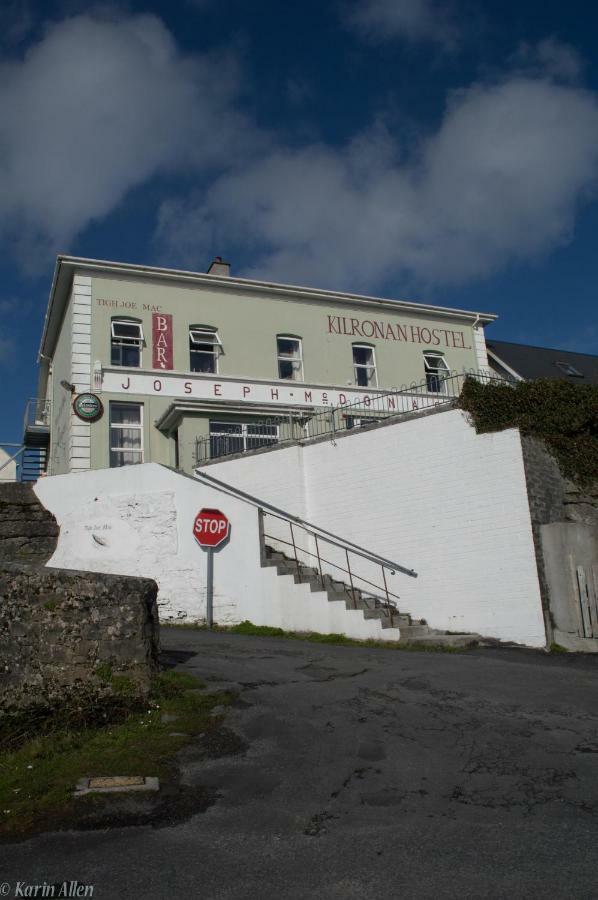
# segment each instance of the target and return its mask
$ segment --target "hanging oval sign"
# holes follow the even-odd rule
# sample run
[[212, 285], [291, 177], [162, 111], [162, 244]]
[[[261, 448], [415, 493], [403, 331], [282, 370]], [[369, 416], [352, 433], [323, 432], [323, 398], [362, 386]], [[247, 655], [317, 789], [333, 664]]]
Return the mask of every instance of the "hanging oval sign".
[[103, 406], [101, 400], [97, 395], [90, 393], [81, 393], [73, 400], [73, 409], [76, 415], [81, 419], [87, 422], [92, 422], [98, 420], [103, 414]]

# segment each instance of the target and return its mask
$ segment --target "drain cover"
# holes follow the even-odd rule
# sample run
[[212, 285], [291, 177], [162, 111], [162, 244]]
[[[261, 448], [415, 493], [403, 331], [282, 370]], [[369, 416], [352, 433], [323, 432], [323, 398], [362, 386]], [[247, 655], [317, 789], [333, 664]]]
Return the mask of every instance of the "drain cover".
[[124, 787], [143, 785], [145, 781], [144, 777], [140, 776], [111, 776], [109, 777], [96, 777], [88, 779], [88, 787], [91, 789], [103, 788]]
[[91, 793], [107, 793], [125, 791], [159, 791], [159, 779], [154, 777], [134, 776], [103, 776], [101, 777], [82, 778], [76, 785], [75, 796], [82, 796]]

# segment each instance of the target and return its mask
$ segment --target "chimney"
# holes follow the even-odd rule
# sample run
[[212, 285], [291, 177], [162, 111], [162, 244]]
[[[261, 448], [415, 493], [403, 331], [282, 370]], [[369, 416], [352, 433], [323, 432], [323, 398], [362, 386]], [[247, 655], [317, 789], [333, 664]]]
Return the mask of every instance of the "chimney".
[[230, 276], [230, 263], [223, 261], [221, 256], [216, 256], [208, 268], [207, 273], [210, 274], [222, 277], [226, 277]]

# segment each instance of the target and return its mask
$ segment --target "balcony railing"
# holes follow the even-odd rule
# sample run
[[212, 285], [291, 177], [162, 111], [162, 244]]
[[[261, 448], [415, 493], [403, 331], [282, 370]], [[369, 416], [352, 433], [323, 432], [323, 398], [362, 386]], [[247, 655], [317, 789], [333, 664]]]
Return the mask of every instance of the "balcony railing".
[[26, 403], [24, 419], [24, 431], [34, 428], [50, 428], [51, 402], [49, 399], [39, 398], [30, 398]]
[[227, 434], [218, 433], [196, 439], [195, 464], [200, 465], [210, 460], [262, 448], [324, 437], [333, 439], [349, 430], [375, 425], [384, 420], [397, 420], [415, 412], [451, 405], [459, 396], [466, 378], [473, 378], [484, 383], [506, 383], [502, 378], [473, 371], [466, 373], [453, 373], [444, 377], [437, 375], [429, 375], [420, 382], [387, 391], [374, 390], [370, 395], [364, 395], [359, 401], [339, 406], [314, 410], [299, 408], [291, 414], [251, 420], [249, 425], [230, 425], [231, 431]]

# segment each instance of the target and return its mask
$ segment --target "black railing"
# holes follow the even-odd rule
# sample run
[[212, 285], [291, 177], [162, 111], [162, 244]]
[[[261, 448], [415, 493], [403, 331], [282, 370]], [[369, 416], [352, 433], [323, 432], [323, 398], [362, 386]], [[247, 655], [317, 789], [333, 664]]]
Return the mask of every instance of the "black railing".
[[214, 434], [196, 439], [195, 464], [200, 465], [210, 460], [275, 445], [300, 442], [316, 438], [329, 437], [333, 440], [339, 435], [351, 430], [374, 425], [389, 419], [397, 420], [415, 412], [451, 405], [459, 397], [466, 378], [472, 378], [483, 383], [509, 383], [500, 378], [473, 371], [462, 373], [453, 373], [444, 377], [432, 373], [420, 382], [387, 391], [374, 391], [370, 394], [365, 394], [352, 402], [329, 408], [296, 408], [291, 414], [251, 420], [245, 437], [240, 434]]
[[[395, 601], [399, 600], [399, 595], [388, 588], [388, 577], [400, 573], [416, 579], [417, 574], [414, 570], [392, 561], [349, 540], [304, 520], [212, 476], [201, 470], [195, 470], [196, 477], [223, 492], [236, 497], [256, 507], [259, 519], [260, 541], [260, 551], [264, 561], [266, 557], [266, 545], [275, 550], [285, 549], [280, 551], [293, 562], [299, 582], [310, 580], [310, 575], [303, 570], [313, 568], [313, 576], [319, 579], [322, 589], [326, 590], [326, 579], [339, 582], [338, 571], [348, 576], [349, 585], [344, 586], [355, 607], [357, 606], [357, 591], [364, 594], [364, 584], [367, 595], [387, 608], [390, 615], [397, 610]], [[379, 570], [379, 580], [373, 580]], [[367, 566], [363, 572], [364, 562]]]

